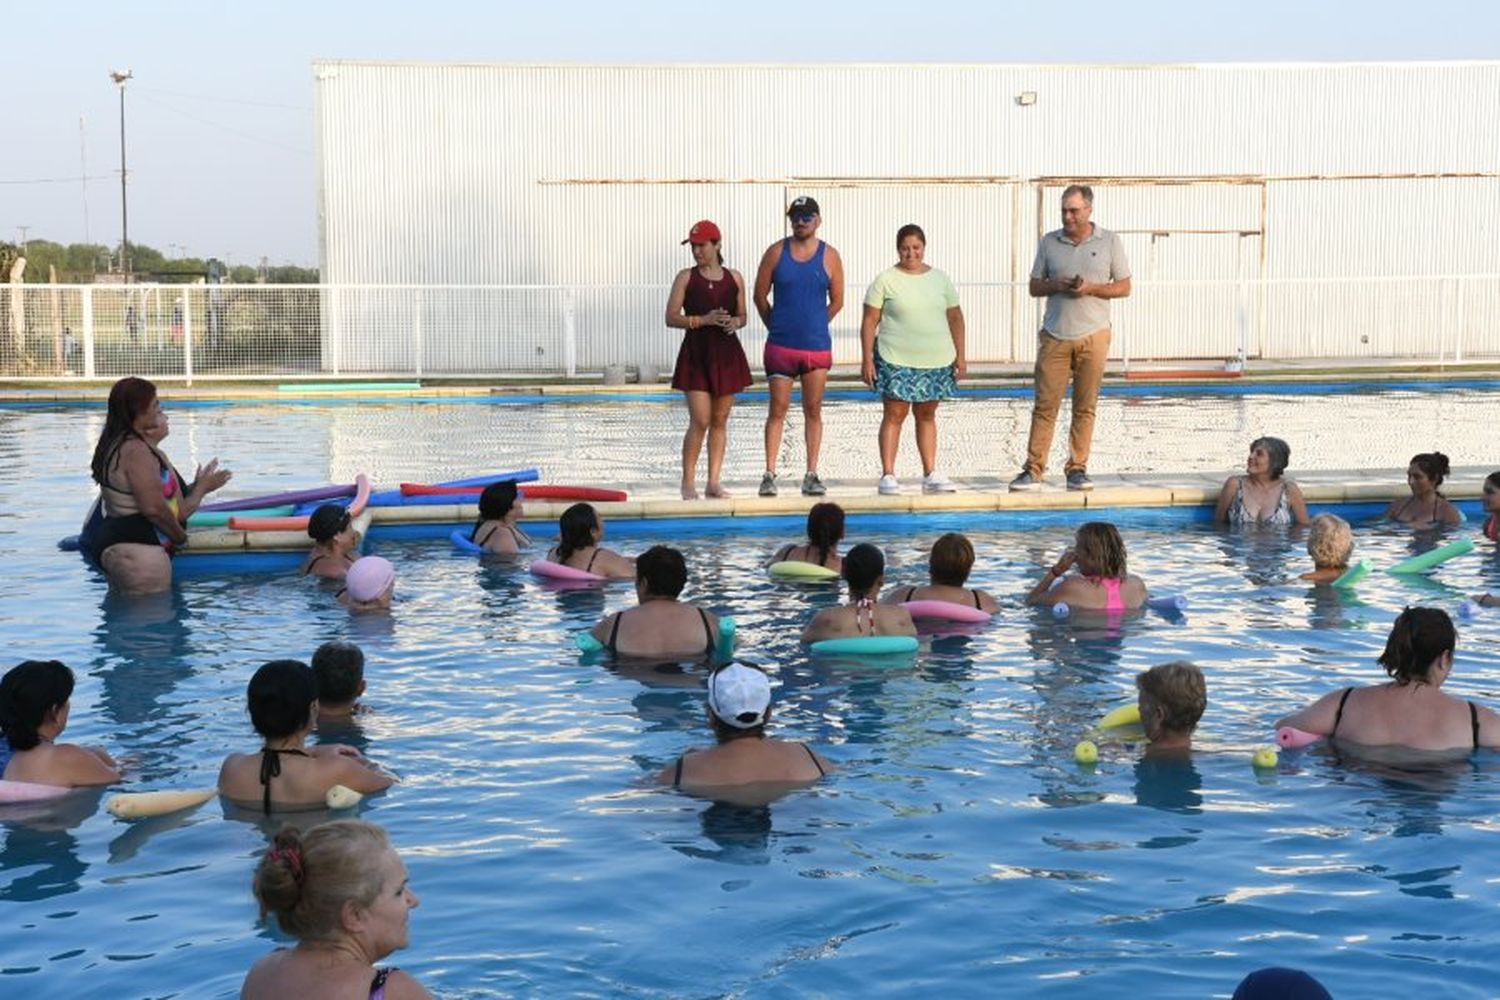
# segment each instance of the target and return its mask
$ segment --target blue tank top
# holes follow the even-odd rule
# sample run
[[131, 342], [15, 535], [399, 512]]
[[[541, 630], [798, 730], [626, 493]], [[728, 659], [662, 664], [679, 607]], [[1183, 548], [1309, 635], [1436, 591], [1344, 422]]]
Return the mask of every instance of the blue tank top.
[[831, 351], [831, 340], [827, 313], [830, 282], [823, 263], [825, 244], [821, 239], [813, 256], [805, 262], [796, 262], [791, 253], [791, 239], [783, 240], [782, 252], [773, 272], [771, 321], [768, 332], [768, 340], [777, 346], [810, 351]]

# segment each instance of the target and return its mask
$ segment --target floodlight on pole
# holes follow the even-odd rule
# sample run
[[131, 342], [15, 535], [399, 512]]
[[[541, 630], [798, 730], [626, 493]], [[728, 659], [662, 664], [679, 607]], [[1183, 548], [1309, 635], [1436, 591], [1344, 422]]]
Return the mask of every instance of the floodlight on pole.
[[120, 169], [122, 232], [120, 251], [120, 270], [128, 274], [130, 268], [128, 253], [128, 215], [126, 191], [127, 178], [126, 161], [125, 114], [125, 96], [126, 82], [133, 77], [132, 71], [128, 70], [122, 71], [111, 70], [109, 76], [119, 89], [120, 103]]

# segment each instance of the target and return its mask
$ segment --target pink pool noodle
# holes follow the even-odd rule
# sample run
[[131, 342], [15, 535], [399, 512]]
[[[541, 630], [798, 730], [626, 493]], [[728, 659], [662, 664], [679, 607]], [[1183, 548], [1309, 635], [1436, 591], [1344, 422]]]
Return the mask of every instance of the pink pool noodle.
[[1307, 732], [1288, 726], [1283, 726], [1277, 730], [1276, 737], [1278, 745], [1285, 749], [1293, 749], [1305, 747], [1323, 738], [1321, 735]]

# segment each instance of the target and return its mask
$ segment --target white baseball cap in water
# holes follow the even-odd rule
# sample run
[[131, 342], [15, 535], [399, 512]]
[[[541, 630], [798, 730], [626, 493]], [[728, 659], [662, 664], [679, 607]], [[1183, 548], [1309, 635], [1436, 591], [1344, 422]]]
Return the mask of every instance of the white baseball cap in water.
[[708, 703], [715, 716], [729, 726], [746, 730], [764, 724], [771, 699], [771, 690], [768, 676], [759, 668], [735, 662], [712, 673], [708, 679]]

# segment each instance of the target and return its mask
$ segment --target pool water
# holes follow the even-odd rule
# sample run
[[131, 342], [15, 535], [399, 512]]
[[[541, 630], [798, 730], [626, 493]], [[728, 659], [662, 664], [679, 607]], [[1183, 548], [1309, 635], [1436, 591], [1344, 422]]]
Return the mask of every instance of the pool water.
[[[1500, 902], [1500, 760], [1486, 752], [1460, 763], [1403, 769], [1347, 764], [1317, 750], [1285, 755], [1273, 774], [1250, 768], [1276, 717], [1339, 685], [1374, 682], [1389, 621], [1409, 602], [1455, 608], [1466, 592], [1500, 587], [1500, 566], [1485, 548], [1414, 582], [1379, 574], [1344, 599], [1294, 581], [1306, 564], [1302, 538], [1278, 533], [1223, 534], [1176, 511], [1121, 514], [1132, 566], [1156, 591], [1188, 594], [1187, 615], [1059, 623], [1018, 600], [1069, 541], [1076, 514], [851, 521], [850, 538], [886, 548], [892, 583], [921, 582], [931, 541], [956, 526], [973, 538], [980, 558], [972, 582], [1003, 597], [1003, 612], [985, 629], [926, 640], [915, 658], [877, 669], [810, 660], [794, 639], [810, 613], [837, 600], [832, 589], [771, 584], [758, 565], [800, 526], [746, 533], [722, 521], [676, 536], [690, 558], [690, 598], [737, 618], [741, 652], [775, 675], [774, 734], [813, 743], [840, 767], [835, 776], [759, 810], [715, 804], [651, 786], [650, 775], [708, 737], [697, 678], [582, 661], [566, 634], [634, 601], [628, 587], [551, 590], [517, 569], [456, 556], [441, 537], [371, 540], [401, 573], [393, 615], [349, 617], [318, 584], [281, 574], [194, 575], [159, 600], [115, 602], [98, 576], [52, 544], [74, 528], [90, 493], [83, 477], [98, 411], [10, 411], [0, 464], [0, 583], [10, 658], [60, 657], [80, 678], [67, 739], [100, 744], [129, 759], [132, 788], [210, 786], [225, 752], [256, 747], [243, 704], [244, 684], [257, 665], [342, 637], [365, 648], [371, 713], [345, 738], [406, 778], [359, 812], [390, 830], [422, 899], [401, 964], [440, 996], [852, 996], [940, 990], [955, 996], [1227, 996], [1247, 970], [1274, 963], [1308, 968], [1340, 996], [1492, 996], [1493, 913]], [[191, 813], [125, 825], [82, 795], [61, 812], [0, 817], [0, 988], [10, 996], [233, 996], [249, 964], [285, 939], [257, 922], [248, 882], [271, 825], [216, 801]], [[451, 451], [409, 456], [399, 438], [346, 437], [305, 410], [223, 409], [179, 413], [166, 447], [184, 467], [195, 453], [261, 457], [263, 471], [238, 491], [326, 480], [351, 462], [401, 468], [400, 477], [518, 464], [512, 452], [456, 467]], [[1075, 765], [1071, 747], [1106, 709], [1132, 696], [1134, 672], [1177, 657], [1196, 660], [1208, 674], [1210, 702], [1190, 764], [1145, 764], [1135, 746], [1106, 742], [1096, 769]], [[1500, 612], [1461, 626], [1453, 693], [1500, 704]], [[1433, 541], [1364, 526], [1358, 553], [1387, 566]], [[660, 540], [661, 525], [611, 525], [609, 543], [629, 553]]]

